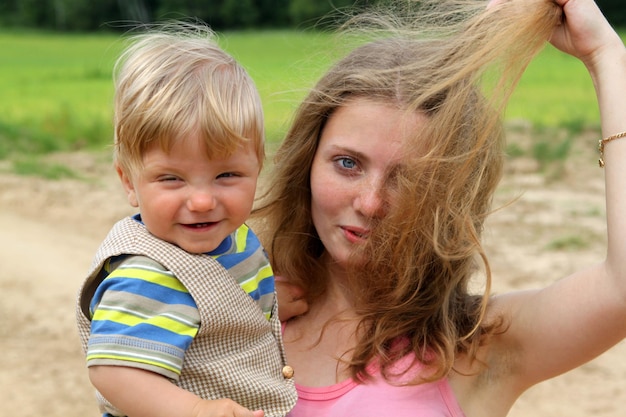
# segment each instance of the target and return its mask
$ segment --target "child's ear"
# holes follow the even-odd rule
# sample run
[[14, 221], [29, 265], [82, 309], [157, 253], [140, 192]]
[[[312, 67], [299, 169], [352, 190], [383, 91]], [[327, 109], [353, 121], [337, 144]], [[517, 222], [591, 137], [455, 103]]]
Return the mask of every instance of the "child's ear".
[[129, 204], [133, 207], [139, 207], [138, 201], [135, 190], [132, 180], [129, 175], [127, 175], [123, 169], [116, 162], [115, 167], [123, 187], [126, 193]]

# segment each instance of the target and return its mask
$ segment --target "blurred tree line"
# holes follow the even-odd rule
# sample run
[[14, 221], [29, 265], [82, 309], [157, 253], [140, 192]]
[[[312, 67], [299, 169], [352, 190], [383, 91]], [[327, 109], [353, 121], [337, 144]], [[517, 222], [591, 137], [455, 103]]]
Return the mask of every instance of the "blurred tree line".
[[[186, 17], [194, 17], [206, 22], [216, 29], [271, 28], [299, 27], [319, 24], [319, 18], [336, 9], [354, 5], [365, 5], [383, 0], [94, 0], [0, 0], [0, 27], [16, 27], [37, 28], [64, 31], [91, 31], [125, 29], [130, 25]], [[614, 26], [626, 26], [626, 8], [623, 0], [596, 0], [600, 7]]]
[[314, 25], [320, 17], [335, 9], [357, 4], [366, 5], [368, 0], [132, 0], [0, 0], [0, 27], [20, 27], [67, 31], [91, 31], [125, 29], [130, 25], [180, 18], [197, 18], [208, 23], [215, 29], [274, 28], [294, 27], [309, 23]]

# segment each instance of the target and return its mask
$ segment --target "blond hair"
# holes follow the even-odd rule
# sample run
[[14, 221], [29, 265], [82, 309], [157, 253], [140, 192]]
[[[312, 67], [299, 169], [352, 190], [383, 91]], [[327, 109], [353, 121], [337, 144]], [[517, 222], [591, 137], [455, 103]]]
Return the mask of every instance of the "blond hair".
[[[350, 366], [354, 376], [367, 379], [366, 366], [376, 357], [386, 376], [395, 360], [413, 351], [419, 360], [432, 366], [431, 381], [449, 374], [457, 354], [469, 354], [472, 359], [488, 335], [504, 330], [505, 322], [497, 320], [486, 323], [484, 317], [489, 298], [491, 275], [480, 237], [485, 219], [490, 212], [493, 194], [502, 174], [504, 139], [501, 117], [507, 100], [528, 62], [536, 55], [562, 17], [560, 8], [550, 0], [504, 0], [487, 7], [483, 0], [422, 0], [418, 9], [404, 8], [403, 15], [361, 14], [352, 22], [382, 37], [357, 48], [331, 68], [303, 101], [275, 159], [275, 168], [263, 202], [256, 214], [263, 217], [263, 236], [276, 274], [286, 276], [305, 287], [311, 304], [324, 294], [328, 277], [319, 256], [325, 251], [312, 223], [309, 175], [321, 132], [328, 117], [351, 98], [360, 97], [429, 116], [427, 124], [408, 141], [406, 155], [419, 155], [389, 169], [386, 195], [392, 203], [386, 216], [375, 224], [360, 259], [367, 259], [352, 270], [352, 289], [360, 319], [359, 341], [351, 352]], [[469, 282], [482, 270], [485, 292], [477, 295], [470, 293]], [[401, 338], [409, 343], [393, 343]]]
[[263, 114], [260, 97], [253, 81], [242, 66], [218, 46], [215, 33], [204, 25], [179, 22], [153, 27], [146, 32], [132, 36], [130, 46], [122, 53], [115, 66], [115, 161], [125, 172], [130, 173], [141, 167], [143, 154], [148, 147], [156, 145], [167, 151], [174, 142], [192, 134], [199, 134], [206, 142], [210, 158], [228, 156], [240, 146], [253, 146], [262, 165], [264, 157], [264, 135]]

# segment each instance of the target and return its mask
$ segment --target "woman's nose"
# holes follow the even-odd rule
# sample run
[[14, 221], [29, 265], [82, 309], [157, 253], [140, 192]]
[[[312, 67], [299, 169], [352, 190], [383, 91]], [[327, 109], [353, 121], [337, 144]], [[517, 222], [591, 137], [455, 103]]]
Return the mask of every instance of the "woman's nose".
[[384, 193], [380, 185], [368, 183], [370, 184], [363, 184], [355, 200], [356, 209], [364, 216], [370, 218], [380, 218], [384, 216], [386, 203], [384, 197], [383, 198]]
[[208, 211], [214, 209], [216, 205], [216, 201], [214, 193], [209, 189], [204, 188], [200, 190], [198, 189], [192, 191], [187, 200], [187, 208], [191, 211], [195, 212], [199, 212]]

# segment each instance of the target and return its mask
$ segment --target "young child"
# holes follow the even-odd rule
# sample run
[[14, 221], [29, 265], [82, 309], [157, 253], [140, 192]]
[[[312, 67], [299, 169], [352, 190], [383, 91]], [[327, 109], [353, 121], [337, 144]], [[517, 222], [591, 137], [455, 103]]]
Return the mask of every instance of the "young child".
[[290, 367], [286, 366], [276, 305], [273, 273], [261, 244], [244, 223], [252, 209], [257, 180], [264, 159], [263, 114], [256, 86], [242, 67], [216, 45], [213, 33], [206, 27], [183, 25], [171, 29], [137, 35], [116, 64], [115, 131], [115, 165], [130, 204], [140, 212], [117, 223], [99, 248], [77, 302], [77, 322], [91, 381], [97, 390], [100, 407], [105, 416], [285, 416], [297, 400]]

